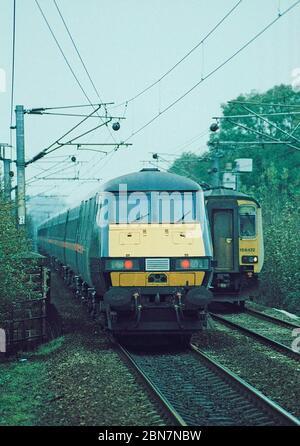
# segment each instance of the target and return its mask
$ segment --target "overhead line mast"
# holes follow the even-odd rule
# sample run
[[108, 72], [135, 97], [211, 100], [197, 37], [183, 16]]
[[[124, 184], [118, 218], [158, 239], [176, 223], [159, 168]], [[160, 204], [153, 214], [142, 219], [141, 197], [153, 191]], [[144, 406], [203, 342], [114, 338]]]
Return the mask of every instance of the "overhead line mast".
[[18, 224], [20, 227], [24, 227], [26, 223], [26, 214], [25, 191], [25, 149], [24, 126], [24, 109], [23, 105], [17, 105], [15, 110], [16, 116], [16, 137], [17, 167], [17, 198], [18, 220]]
[[[113, 117], [106, 115], [105, 121], [94, 127], [64, 142], [60, 141], [76, 129], [91, 116], [98, 111], [102, 104], [98, 104], [98, 108], [94, 109], [90, 114], [85, 116], [82, 120], [65, 133], [59, 138], [28, 161], [25, 161], [25, 149], [24, 126], [24, 116], [26, 113], [33, 114], [43, 114], [42, 111], [48, 109], [43, 107], [26, 110], [23, 105], [17, 105], [15, 110], [16, 114], [16, 141], [17, 157], [16, 161], [17, 169], [17, 186], [16, 191], [18, 215], [18, 226], [23, 227], [26, 223], [26, 219], [25, 174], [25, 168], [29, 165], [37, 161], [56, 150], [68, 145], [84, 146], [84, 142], [74, 142], [86, 135], [105, 125], [107, 125], [112, 121]], [[112, 144], [118, 147], [132, 145], [129, 143], [125, 143], [121, 142]], [[113, 129], [117, 131], [120, 127], [119, 121], [113, 124]], [[85, 178], [83, 181], [95, 181], [98, 179], [92, 178]], [[81, 181], [78, 177], [70, 179]], [[100, 146], [107, 143], [100, 143], [96, 144]], [[51, 178], [57, 180], [63, 178]], [[38, 178], [42, 180], [46, 178]], [[51, 169], [56, 166], [52, 166]]]

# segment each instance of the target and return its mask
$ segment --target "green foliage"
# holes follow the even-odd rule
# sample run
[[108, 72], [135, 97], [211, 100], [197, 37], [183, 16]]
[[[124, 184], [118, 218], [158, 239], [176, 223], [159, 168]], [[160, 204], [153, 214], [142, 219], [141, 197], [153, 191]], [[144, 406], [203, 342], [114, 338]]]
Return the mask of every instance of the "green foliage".
[[61, 336], [45, 344], [41, 345], [38, 349], [34, 354], [35, 357], [43, 358], [53, 353], [58, 351], [63, 345], [65, 341], [65, 337]]
[[198, 156], [191, 152], [186, 152], [181, 155], [181, 157], [175, 160], [169, 171], [180, 175], [188, 177], [199, 183], [204, 182], [209, 183], [210, 179], [208, 171], [210, 164], [209, 157], [206, 153], [202, 156]]
[[[263, 211], [265, 250], [265, 263], [262, 276], [261, 298], [265, 299], [268, 303], [300, 312], [300, 239], [299, 235], [300, 181], [300, 115], [287, 113], [292, 112], [300, 112], [300, 93], [294, 92], [290, 86], [279, 85], [262, 94], [255, 92], [239, 96], [236, 100], [222, 105], [223, 115], [232, 118], [220, 120], [220, 130], [210, 135], [207, 152], [199, 156], [192, 153], [185, 153], [175, 161], [170, 170], [176, 173], [187, 176], [199, 182], [211, 182], [209, 170], [211, 166], [210, 158], [215, 150], [221, 150], [223, 155], [220, 161], [220, 170], [223, 171], [226, 163], [232, 163], [239, 158], [253, 158], [253, 172], [240, 174], [240, 190], [254, 196], [261, 202]], [[243, 118], [238, 116], [251, 114], [251, 111], [259, 114], [272, 113], [282, 113], [264, 117], [269, 123], [254, 116]], [[264, 144], [268, 141], [273, 141], [272, 138], [282, 141], [289, 141], [290, 145], [299, 147], [299, 150], [284, 144]], [[259, 144], [237, 144], [245, 141]], [[291, 138], [279, 128], [292, 135]], [[281, 104], [272, 107], [268, 104]], [[251, 104], [245, 103], [251, 100]]]
[[[294, 138], [300, 140], [300, 125], [296, 127], [300, 121], [300, 115], [282, 114], [262, 117], [268, 122], [257, 118], [253, 113], [253, 117], [245, 118], [222, 119], [220, 131], [210, 136], [211, 150], [215, 150], [218, 146], [224, 150], [224, 156], [222, 160], [222, 167], [228, 162], [232, 162], [238, 158], [252, 158], [254, 168], [252, 173], [242, 175], [242, 182], [244, 189], [249, 193], [253, 192], [259, 198], [258, 194], [275, 188], [278, 192], [293, 196], [300, 190], [300, 176], [298, 167], [300, 166], [300, 151], [284, 144], [263, 144], [237, 145], [223, 144], [230, 141], [257, 142], [274, 142], [273, 138], [282, 141], [289, 140], [291, 145], [300, 146]], [[273, 88], [263, 94], [253, 92], [248, 95], [240, 95], [236, 100], [240, 102], [252, 102], [253, 104], [246, 104], [231, 102], [222, 106], [224, 116], [251, 115], [251, 110], [259, 115], [267, 113], [286, 113], [300, 111], [300, 107], [290, 107], [290, 105], [300, 105], [300, 93], [295, 93], [290, 86], [281, 85]], [[293, 132], [293, 137], [289, 137], [279, 129], [289, 133]], [[274, 107], [264, 104], [281, 104]], [[251, 131], [245, 129], [245, 127], [251, 129]], [[238, 126], [243, 125], [244, 129]]]
[[29, 299], [34, 297], [32, 284], [28, 283], [28, 276], [25, 271], [34, 266], [33, 261], [24, 258], [30, 252], [30, 245], [24, 230], [21, 230], [16, 227], [16, 222], [13, 203], [5, 202], [0, 191], [0, 320], [5, 318], [4, 313], [9, 310], [12, 302], [22, 299]]
[[7, 364], [0, 364], [0, 426], [9, 425], [32, 425], [36, 424], [36, 420], [43, 409], [45, 403], [42, 398], [42, 394], [41, 389], [43, 389], [45, 380], [47, 376], [46, 371], [46, 365], [42, 362], [32, 362], [26, 361], [24, 362], [14, 362]]
[[261, 296], [266, 303], [300, 313], [300, 252], [299, 229], [300, 211], [299, 202], [296, 200], [290, 200], [282, 203], [281, 206], [277, 206], [278, 212], [274, 209], [271, 210], [269, 201], [263, 200], [262, 205], [265, 210], [264, 227], [265, 249], [265, 263], [261, 277]]

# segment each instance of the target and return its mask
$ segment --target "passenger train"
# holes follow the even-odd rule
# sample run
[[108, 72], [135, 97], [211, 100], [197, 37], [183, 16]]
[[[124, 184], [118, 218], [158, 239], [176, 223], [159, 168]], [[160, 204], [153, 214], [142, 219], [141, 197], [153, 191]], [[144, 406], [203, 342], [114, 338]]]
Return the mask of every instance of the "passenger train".
[[142, 169], [141, 171], [119, 177], [105, 183], [99, 192], [79, 205], [45, 222], [38, 228], [38, 244], [40, 252], [49, 256], [64, 273], [65, 279], [88, 304], [91, 312], [100, 319], [103, 326], [115, 335], [143, 333], [160, 333], [190, 337], [193, 332], [200, 330], [206, 325], [207, 307], [214, 297], [209, 289], [213, 278], [213, 254], [203, 191], [197, 183], [181, 176], [153, 169]]
[[258, 292], [258, 280], [264, 261], [264, 252], [261, 207], [257, 200], [241, 192], [222, 187], [205, 190], [205, 201], [210, 227], [215, 264], [214, 272], [211, 289], [214, 295], [214, 301], [235, 302], [243, 306], [246, 299], [257, 296]]

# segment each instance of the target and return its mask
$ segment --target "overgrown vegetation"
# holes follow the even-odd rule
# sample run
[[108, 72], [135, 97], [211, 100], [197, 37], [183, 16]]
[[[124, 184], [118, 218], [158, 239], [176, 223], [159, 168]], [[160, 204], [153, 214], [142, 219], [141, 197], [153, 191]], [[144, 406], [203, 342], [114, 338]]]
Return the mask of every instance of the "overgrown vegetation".
[[44, 402], [42, 398], [42, 394], [45, 380], [47, 376], [46, 366], [43, 361], [37, 361], [33, 362], [25, 361], [20, 362], [13, 362], [5, 364], [0, 364], [0, 369], [1, 373], [0, 378], [0, 426], [9, 425], [34, 425], [38, 414], [43, 410]]
[[[242, 174], [240, 178], [240, 190], [254, 196], [261, 202], [263, 213], [265, 252], [265, 263], [261, 277], [261, 298], [269, 304], [279, 306], [300, 313], [300, 227], [299, 223], [300, 211], [300, 134], [300, 116], [292, 112], [300, 112], [300, 93], [295, 93], [289, 85], [276, 86], [263, 94], [255, 92], [240, 96], [234, 101], [222, 105], [223, 116], [235, 116], [253, 114], [248, 118], [234, 118], [221, 120], [219, 132], [211, 134], [207, 152], [199, 156], [193, 153], [185, 153], [175, 161], [170, 170], [177, 173], [188, 176], [200, 182], [211, 183], [211, 176], [208, 170], [211, 166], [210, 157], [216, 149], [222, 150], [221, 171], [225, 169], [225, 164], [240, 158], [253, 158], [253, 172]], [[275, 139], [281, 141], [289, 141], [291, 146], [284, 144], [266, 144], [261, 142], [271, 142]], [[252, 112], [259, 114], [273, 114], [264, 117], [267, 121], [257, 118]]]
[[28, 269], [34, 266], [33, 260], [29, 259], [28, 255], [30, 251], [30, 244], [27, 238], [24, 230], [17, 228], [16, 224], [15, 209], [13, 204], [4, 200], [0, 190], [0, 321], [5, 320], [6, 315], [14, 301], [28, 299], [34, 297], [33, 285], [28, 282]]

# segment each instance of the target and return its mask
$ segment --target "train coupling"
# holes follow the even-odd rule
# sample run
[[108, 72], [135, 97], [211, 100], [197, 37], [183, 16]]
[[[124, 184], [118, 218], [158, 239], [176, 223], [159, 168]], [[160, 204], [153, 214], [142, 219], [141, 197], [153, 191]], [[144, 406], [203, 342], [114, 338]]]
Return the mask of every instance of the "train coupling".
[[212, 300], [212, 294], [205, 287], [181, 288], [169, 290], [165, 288], [140, 289], [112, 287], [105, 294], [103, 300], [103, 310], [105, 309], [108, 329], [113, 331], [118, 329], [123, 330], [138, 331], [147, 331], [151, 328], [161, 329], [166, 331], [170, 330], [181, 331], [190, 330], [192, 326], [198, 329], [203, 327], [208, 303]]

